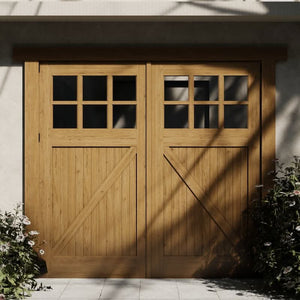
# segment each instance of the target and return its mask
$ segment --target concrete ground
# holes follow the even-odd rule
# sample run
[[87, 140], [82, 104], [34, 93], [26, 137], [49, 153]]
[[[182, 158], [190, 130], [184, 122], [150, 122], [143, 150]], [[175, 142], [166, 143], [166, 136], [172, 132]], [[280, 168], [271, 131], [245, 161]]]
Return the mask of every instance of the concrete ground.
[[38, 279], [38, 283], [46, 286], [50, 286], [53, 288], [45, 291], [34, 291], [31, 299], [46, 299], [50, 300], [57, 299], [89, 300], [104, 299], [111, 300], [115, 299], [122, 300], [193, 300], [199, 299], [206, 300], [228, 300], [251, 299], [253, 300], [280, 299], [280, 297], [269, 296], [263, 293], [260, 287], [261, 283], [257, 280], [247, 279], [191, 279], [74, 279]]

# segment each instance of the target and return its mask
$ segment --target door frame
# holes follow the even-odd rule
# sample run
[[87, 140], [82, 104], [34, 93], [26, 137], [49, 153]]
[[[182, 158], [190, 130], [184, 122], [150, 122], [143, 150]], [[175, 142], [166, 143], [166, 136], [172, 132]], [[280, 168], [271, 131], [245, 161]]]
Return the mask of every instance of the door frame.
[[[271, 184], [271, 178], [266, 174], [274, 168], [275, 150], [275, 99], [276, 89], [275, 70], [277, 61], [287, 60], [287, 47], [149, 47], [145, 48], [137, 47], [90, 48], [86, 47], [50, 47], [44, 48], [34, 47], [17, 47], [12, 50], [15, 62], [24, 62], [24, 165], [24, 183], [23, 190], [25, 209], [25, 213], [29, 215], [33, 223], [43, 224], [42, 220], [44, 219], [43, 202], [41, 198], [39, 169], [40, 161], [40, 128], [35, 126], [38, 124], [40, 110], [39, 105], [40, 94], [39, 89], [40, 74], [39, 70], [41, 62], [71, 63], [96, 63], [144, 63], [146, 67], [146, 99], [151, 99], [151, 64], [155, 62], [168, 63], [188, 63], [213, 62], [254, 61], [260, 63], [261, 115], [260, 125], [261, 129], [261, 141], [260, 145], [261, 161], [260, 175], [262, 184], [267, 185]], [[151, 277], [150, 268], [146, 268], [146, 277]], [[146, 181], [146, 195], [149, 191]], [[149, 144], [145, 150], [149, 152]], [[146, 198], [146, 211], [147, 209], [147, 196]], [[148, 260], [146, 266], [150, 264]]]

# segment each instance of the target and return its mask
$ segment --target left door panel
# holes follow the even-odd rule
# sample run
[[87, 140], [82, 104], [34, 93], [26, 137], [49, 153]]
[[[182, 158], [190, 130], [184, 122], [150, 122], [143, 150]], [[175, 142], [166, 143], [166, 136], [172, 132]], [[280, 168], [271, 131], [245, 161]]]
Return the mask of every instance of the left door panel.
[[[46, 258], [49, 277], [145, 277], [145, 120], [145, 65], [71, 65], [41, 64], [39, 75], [39, 118], [38, 122], [40, 140], [39, 145], [39, 184], [40, 196], [38, 202], [28, 193], [26, 200], [26, 214], [36, 216], [38, 210], [43, 211], [43, 218], [34, 218], [35, 228], [41, 228], [42, 238], [46, 240]], [[31, 182], [25, 177], [25, 190]]]

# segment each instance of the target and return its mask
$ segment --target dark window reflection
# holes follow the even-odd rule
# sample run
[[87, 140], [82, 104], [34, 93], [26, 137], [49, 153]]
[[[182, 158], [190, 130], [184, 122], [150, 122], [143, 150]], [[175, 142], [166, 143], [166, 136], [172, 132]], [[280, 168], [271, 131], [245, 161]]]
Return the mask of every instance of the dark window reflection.
[[167, 128], [188, 128], [188, 105], [165, 105], [164, 118], [164, 127]]
[[194, 127], [197, 128], [218, 128], [218, 106], [216, 105], [195, 105], [194, 110]]
[[113, 76], [113, 100], [136, 100], [136, 76]]
[[248, 76], [225, 76], [224, 79], [224, 99], [230, 101], [230, 100], [237, 101], [246, 101], [248, 97]]
[[187, 101], [188, 99], [188, 76], [165, 76], [164, 81], [164, 99], [168, 101]]
[[75, 105], [53, 105], [53, 128], [77, 128], [77, 106]]
[[113, 128], [136, 128], [136, 106], [134, 105], [114, 105], [113, 108]]
[[105, 76], [83, 76], [83, 100], [91, 100], [89, 101], [96, 100], [106, 100], [107, 98], [107, 77]]
[[225, 105], [224, 108], [224, 127], [227, 128], [247, 128], [248, 124], [248, 111], [247, 113], [248, 106], [246, 105]]
[[59, 100], [72, 101], [77, 100], [77, 76], [53, 76], [53, 100]]
[[194, 100], [199, 101], [214, 101], [218, 100], [218, 76], [195, 76], [194, 79]]
[[107, 126], [107, 106], [105, 105], [84, 105], [83, 108], [83, 128], [106, 128]]

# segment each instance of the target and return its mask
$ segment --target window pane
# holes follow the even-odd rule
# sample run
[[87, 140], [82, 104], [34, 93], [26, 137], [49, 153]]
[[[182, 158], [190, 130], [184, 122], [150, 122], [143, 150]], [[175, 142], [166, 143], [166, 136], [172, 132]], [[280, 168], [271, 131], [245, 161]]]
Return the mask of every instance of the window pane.
[[136, 100], [136, 76], [113, 76], [113, 100]]
[[246, 105], [225, 105], [224, 108], [224, 127], [227, 128], [247, 128], [248, 124], [248, 111], [247, 113], [248, 106]]
[[224, 79], [224, 90], [225, 88], [224, 95], [224, 99], [230, 101], [230, 100], [235, 101], [246, 101], [248, 97], [248, 76], [225, 76]]
[[106, 128], [107, 126], [107, 106], [105, 105], [84, 105], [83, 108], [83, 128]]
[[113, 128], [136, 128], [136, 106], [134, 105], [114, 105], [113, 108]]
[[53, 105], [53, 128], [77, 128], [77, 106], [75, 105]]
[[188, 99], [188, 76], [165, 76], [164, 79], [164, 99], [168, 101], [187, 101]]
[[107, 98], [107, 77], [105, 76], [83, 76], [83, 100], [106, 100]]
[[194, 79], [194, 100], [199, 101], [214, 101], [218, 100], [218, 76], [195, 76]]
[[164, 127], [167, 128], [188, 128], [188, 105], [165, 105], [164, 118]]
[[194, 128], [218, 128], [218, 106], [216, 105], [195, 105], [194, 108]]
[[77, 100], [77, 77], [75, 76], [53, 76], [53, 100], [59, 100], [72, 101]]

